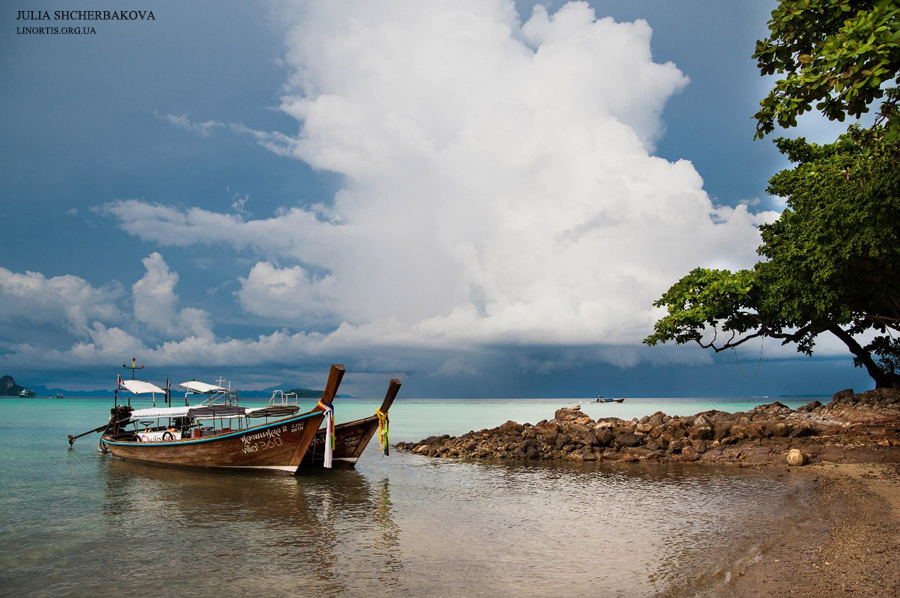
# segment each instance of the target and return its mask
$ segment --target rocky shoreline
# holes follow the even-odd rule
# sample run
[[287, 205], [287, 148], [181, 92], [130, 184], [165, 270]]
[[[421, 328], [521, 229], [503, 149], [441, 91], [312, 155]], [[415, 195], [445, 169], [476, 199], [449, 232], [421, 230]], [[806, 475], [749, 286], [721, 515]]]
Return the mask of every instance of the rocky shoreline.
[[510, 421], [496, 428], [469, 432], [459, 437], [433, 436], [418, 442], [397, 444], [396, 448], [431, 457], [518, 460], [542, 460], [730, 464], [753, 465], [780, 464], [801, 465], [812, 462], [855, 463], [900, 463], [900, 389], [878, 389], [858, 394], [846, 390], [836, 393], [828, 405], [814, 401], [795, 410], [777, 402], [757, 407], [748, 412], [707, 411], [693, 416], [669, 416], [660, 412], [638, 419], [601, 418], [595, 421], [581, 411], [579, 406], [557, 410], [554, 418], [533, 425]]

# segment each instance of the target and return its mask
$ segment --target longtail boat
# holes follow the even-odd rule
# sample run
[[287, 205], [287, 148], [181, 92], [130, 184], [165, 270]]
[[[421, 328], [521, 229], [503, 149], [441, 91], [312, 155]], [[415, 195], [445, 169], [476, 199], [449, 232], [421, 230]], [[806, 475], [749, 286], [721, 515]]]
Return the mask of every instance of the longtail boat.
[[[392, 379], [382, 404], [373, 416], [335, 425], [331, 438], [333, 438], [332, 457], [332, 467], [345, 469], [353, 468], [377, 430], [379, 434], [379, 446], [385, 456], [389, 455], [389, 425], [388, 412], [401, 386], [400, 380]], [[320, 467], [327, 464], [327, 447], [330, 440], [326, 429], [319, 429], [316, 434], [309, 448], [303, 458], [303, 464]]]
[[[207, 399], [199, 404], [172, 408], [170, 391], [140, 380], [119, 380], [114, 407], [108, 424], [85, 434], [102, 430], [101, 449], [121, 458], [165, 465], [188, 467], [259, 470], [275, 473], [295, 474], [300, 467], [305, 454], [323, 419], [332, 419], [332, 405], [345, 370], [342, 365], [332, 365], [324, 393], [318, 404], [310, 411], [300, 414], [270, 407], [249, 408], [238, 405], [236, 395], [223, 387], [194, 382], [181, 384], [190, 394], [207, 394]], [[150, 394], [154, 396], [154, 407], [145, 409], [134, 409], [131, 404], [119, 405], [118, 400], [119, 391], [128, 391], [135, 395]], [[167, 407], [156, 407], [155, 397], [159, 392], [165, 396]], [[264, 419], [262, 423], [251, 425], [254, 419]], [[69, 436], [70, 446], [77, 437]]]

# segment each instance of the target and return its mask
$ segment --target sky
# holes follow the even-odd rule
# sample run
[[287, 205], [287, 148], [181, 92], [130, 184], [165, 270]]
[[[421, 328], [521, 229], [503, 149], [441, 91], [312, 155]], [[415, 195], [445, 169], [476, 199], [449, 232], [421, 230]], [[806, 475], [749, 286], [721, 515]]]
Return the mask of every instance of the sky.
[[[754, 141], [754, 112], [774, 81], [760, 77], [751, 56], [775, 2], [625, 0], [543, 4], [506, 0], [266, 2], [196, 0], [90, 1], [78, 10], [152, 10], [154, 20], [61, 21], [53, 18], [71, 2], [19, 0], [0, 9], [0, 371], [20, 383], [72, 390], [113, 389], [122, 364], [136, 357], [149, 381], [229, 378], [241, 389], [323, 385], [331, 362], [347, 366], [342, 392], [377, 397], [398, 376], [408, 397], [764, 396], [829, 394], [845, 388], [868, 389], [873, 384], [838, 344], [823, 338], [813, 359], [770, 341], [715, 355], [694, 346], [642, 346], [662, 312], [651, 303], [695, 266], [738, 269], [757, 262], [758, 226], [776, 219], [784, 203], [766, 194], [766, 180], [787, 164], [770, 140]], [[828, 143], [841, 129], [811, 115], [786, 134]], [[25, 33], [20, 27], [92, 27], [88, 34]], [[18, 20], [21, 10], [48, 11], [47, 19]]]

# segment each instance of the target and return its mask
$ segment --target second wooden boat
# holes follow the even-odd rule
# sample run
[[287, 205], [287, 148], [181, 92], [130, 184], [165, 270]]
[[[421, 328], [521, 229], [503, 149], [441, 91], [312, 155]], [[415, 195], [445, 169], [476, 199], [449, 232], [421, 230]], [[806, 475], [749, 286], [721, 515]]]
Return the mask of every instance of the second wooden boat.
[[[335, 425], [334, 430], [334, 445], [332, 453], [332, 467], [346, 469], [354, 467], [376, 432], [381, 429], [380, 445], [386, 456], [389, 452], [389, 442], [388, 431], [389, 427], [388, 412], [402, 384], [398, 379], [392, 379], [381, 407], [372, 416]], [[303, 458], [303, 465], [322, 467], [325, 463], [325, 450], [328, 439], [326, 429], [319, 429], [316, 434]]]

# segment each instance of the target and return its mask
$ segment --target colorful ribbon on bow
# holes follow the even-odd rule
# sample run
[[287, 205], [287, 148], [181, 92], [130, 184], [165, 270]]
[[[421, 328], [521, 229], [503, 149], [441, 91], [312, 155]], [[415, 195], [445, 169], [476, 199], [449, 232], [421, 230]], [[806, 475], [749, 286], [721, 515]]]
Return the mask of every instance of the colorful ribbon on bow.
[[326, 435], [324, 453], [324, 468], [332, 468], [332, 461], [335, 444], [334, 417], [334, 411], [333, 406], [324, 404], [320, 399], [318, 405], [325, 413]]
[[382, 412], [379, 407], [376, 411], [376, 415], [378, 419], [379, 447], [382, 451], [384, 456], [389, 456], [389, 419], [387, 413]]

